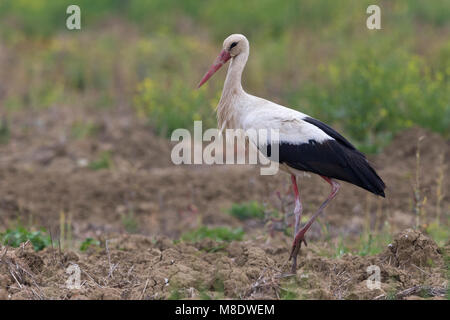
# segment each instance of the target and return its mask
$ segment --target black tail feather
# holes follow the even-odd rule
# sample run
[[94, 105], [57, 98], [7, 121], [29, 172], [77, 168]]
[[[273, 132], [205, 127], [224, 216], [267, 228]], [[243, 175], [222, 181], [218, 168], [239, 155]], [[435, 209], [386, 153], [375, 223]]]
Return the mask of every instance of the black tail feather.
[[352, 154], [348, 156], [350, 166], [353, 172], [356, 179], [352, 181], [348, 181], [365, 189], [375, 194], [380, 196], [385, 197], [384, 189], [386, 188], [385, 184], [367, 160], [362, 154]]
[[[333, 178], [351, 183], [377, 195], [384, 197], [385, 184], [367, 160], [363, 154], [354, 148], [351, 148], [334, 140], [330, 140], [320, 143], [310, 140], [309, 143], [298, 144], [282, 143], [279, 146], [279, 162], [284, 163], [293, 168], [314, 173], [331, 178]], [[270, 158], [270, 151], [272, 146], [269, 145], [267, 150]]]

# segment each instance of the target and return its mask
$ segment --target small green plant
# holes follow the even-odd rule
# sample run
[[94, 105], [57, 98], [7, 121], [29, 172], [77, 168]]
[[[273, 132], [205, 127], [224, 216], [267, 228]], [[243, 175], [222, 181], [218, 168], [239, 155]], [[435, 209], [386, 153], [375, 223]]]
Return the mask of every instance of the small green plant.
[[111, 153], [106, 151], [101, 153], [99, 159], [91, 162], [89, 165], [89, 168], [93, 170], [109, 169], [112, 166]]
[[14, 229], [7, 229], [4, 233], [0, 233], [0, 240], [4, 245], [8, 245], [14, 247], [19, 247], [22, 242], [30, 241], [35, 251], [40, 251], [46, 247], [51, 245], [51, 238], [45, 229], [41, 229], [36, 231], [32, 231], [28, 230], [22, 226], [18, 226]]
[[206, 226], [202, 226], [192, 231], [184, 233], [181, 237], [182, 240], [192, 242], [197, 242], [203, 239], [208, 238], [220, 242], [224, 241], [228, 242], [234, 240], [241, 241], [244, 235], [244, 232], [242, 228], [238, 228], [234, 229], [226, 227], [214, 227], [210, 228]]
[[86, 122], [78, 121], [74, 123], [73, 124], [71, 128], [71, 136], [76, 139], [80, 139], [81, 140], [91, 136], [95, 135], [98, 130], [98, 126], [95, 124], [91, 122]]
[[396, 300], [397, 298], [397, 290], [394, 288], [390, 288], [387, 293], [386, 295], [386, 299], [389, 300]]
[[450, 224], [450, 220], [446, 225], [440, 224], [436, 222], [433, 222], [428, 225], [426, 229], [426, 233], [441, 247], [444, 246], [450, 237], [450, 230], [448, 226]]
[[298, 296], [296, 292], [289, 289], [283, 289], [282, 287], [280, 294], [280, 298], [283, 300], [293, 300], [298, 298]]
[[[349, 253], [355, 254], [361, 256], [372, 256], [377, 254], [381, 252], [385, 249], [388, 244], [392, 242], [392, 237], [387, 226], [386, 228], [378, 232], [374, 232], [368, 231], [362, 233], [359, 238], [359, 241], [355, 241], [355, 239], [345, 239], [341, 236], [339, 237], [338, 242], [335, 248], [334, 255], [335, 258], [341, 258], [344, 254]], [[326, 255], [326, 250], [320, 254]]]
[[181, 300], [183, 297], [182, 293], [177, 289], [173, 289], [170, 294], [168, 298], [168, 300]]
[[221, 276], [217, 276], [214, 281], [213, 283], [213, 287], [216, 292], [223, 293], [225, 289], [225, 286], [223, 278]]
[[250, 202], [238, 204], [233, 204], [229, 211], [229, 214], [239, 219], [240, 220], [245, 220], [254, 218], [259, 219], [264, 219], [265, 215], [265, 207], [256, 201], [252, 201]]
[[202, 290], [200, 291], [199, 292], [199, 299], [202, 300], [212, 300], [212, 298], [206, 291]]
[[350, 251], [348, 247], [346, 246], [345, 245], [342, 237], [340, 236], [338, 244], [336, 248], [335, 255], [336, 258], [341, 258], [342, 256]]
[[0, 122], [0, 144], [5, 144], [9, 141], [10, 137], [10, 130], [9, 125], [6, 119], [2, 119]]
[[288, 278], [281, 282], [279, 288], [280, 289], [279, 293], [280, 299], [285, 300], [291, 300], [298, 299], [299, 297], [297, 292], [296, 291], [297, 288], [299, 288], [299, 284], [297, 279], [292, 278]]
[[390, 242], [392, 242], [392, 236], [387, 232], [382, 231], [377, 233], [370, 233], [361, 235], [360, 239], [359, 248], [357, 254], [361, 256], [369, 256], [377, 254], [383, 251]]
[[[359, 255], [361, 256], [365, 256], [369, 254], [371, 252], [373, 243], [373, 235], [370, 233], [369, 233], [366, 239], [361, 239], [361, 248], [358, 252]], [[363, 235], [361, 235], [361, 238], [363, 238]]]
[[127, 214], [122, 214], [122, 215], [121, 219], [126, 231], [130, 233], [136, 233], [138, 229], [138, 221], [137, 221], [133, 211], [130, 210]]
[[100, 241], [96, 240], [92, 238], [88, 237], [82, 242], [79, 249], [81, 250], [79, 251], [85, 251], [90, 247], [96, 247], [100, 246]]

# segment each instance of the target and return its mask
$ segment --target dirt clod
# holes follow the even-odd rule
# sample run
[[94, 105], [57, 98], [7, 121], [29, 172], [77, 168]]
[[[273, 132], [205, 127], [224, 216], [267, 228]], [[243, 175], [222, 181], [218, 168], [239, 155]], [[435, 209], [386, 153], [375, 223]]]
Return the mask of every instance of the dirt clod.
[[389, 250], [386, 250], [385, 254], [386, 258], [392, 257], [395, 261], [397, 267], [410, 270], [418, 267], [443, 266], [443, 258], [441, 253], [435, 242], [417, 230], [408, 229], [396, 235], [394, 242], [389, 245]]

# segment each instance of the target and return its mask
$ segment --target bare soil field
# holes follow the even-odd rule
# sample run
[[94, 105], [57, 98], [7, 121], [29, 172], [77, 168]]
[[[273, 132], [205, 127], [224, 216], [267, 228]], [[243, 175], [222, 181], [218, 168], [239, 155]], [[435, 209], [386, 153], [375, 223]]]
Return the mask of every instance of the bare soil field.
[[[153, 134], [149, 127], [129, 110], [99, 110], [55, 108], [39, 111], [18, 112], [10, 115], [10, 140], [0, 146], [0, 232], [18, 223], [36, 228], [44, 227], [52, 233], [52, 246], [35, 253], [29, 243], [17, 248], [3, 246], [0, 255], [0, 299], [152, 299], [189, 298], [278, 299], [282, 298], [315, 299], [397, 299], [425, 298], [442, 299], [447, 295], [449, 242], [440, 247], [424, 232], [413, 230], [416, 221], [414, 187], [419, 175], [424, 221], [432, 221], [440, 211], [442, 223], [447, 223], [450, 204], [450, 181], [438, 177], [449, 177], [450, 143], [438, 135], [416, 128], [400, 133], [383, 153], [370, 159], [387, 185], [386, 199], [377, 198], [362, 190], [344, 183], [339, 195], [308, 235], [309, 245], [301, 250], [297, 275], [289, 275], [288, 257], [292, 238], [282, 232], [269, 232], [267, 222], [254, 220], [240, 221], [226, 212], [232, 204], [255, 200], [270, 208], [288, 212], [292, 210], [292, 196], [288, 175], [260, 176], [258, 168], [251, 166], [175, 166], [170, 162], [171, 143]], [[379, 254], [362, 256], [347, 252], [337, 257], [331, 254], [340, 239], [357, 239], [367, 226], [375, 232], [387, 226], [394, 237]], [[245, 233], [244, 240], [220, 243], [207, 238], [196, 242], [178, 241], [183, 232], [195, 229], [201, 225], [243, 227]], [[328, 194], [328, 186], [319, 177], [301, 177], [299, 185], [307, 216], [312, 214]], [[67, 268], [75, 263], [81, 269], [81, 289], [68, 289], [66, 283], [68, 277]], [[366, 284], [369, 265], [379, 266], [381, 273], [381, 288], [370, 290]], [[80, 252], [79, 244], [88, 237], [98, 240], [99, 244]], [[89, 164], [101, 160], [108, 162], [108, 169], [94, 170]], [[60, 233], [61, 218], [69, 227], [70, 235]], [[419, 137], [423, 137], [420, 144], [420, 166], [417, 172], [417, 147]]]

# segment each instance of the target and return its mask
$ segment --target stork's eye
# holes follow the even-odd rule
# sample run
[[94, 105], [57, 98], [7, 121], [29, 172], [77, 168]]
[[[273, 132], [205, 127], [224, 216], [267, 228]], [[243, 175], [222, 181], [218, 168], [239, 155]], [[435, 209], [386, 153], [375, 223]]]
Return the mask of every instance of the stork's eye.
[[230, 50], [237, 45], [237, 42], [233, 42], [230, 46], [229, 50], [230, 48]]

